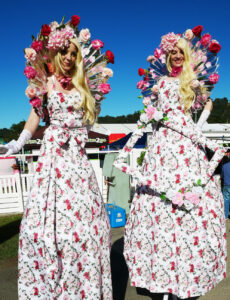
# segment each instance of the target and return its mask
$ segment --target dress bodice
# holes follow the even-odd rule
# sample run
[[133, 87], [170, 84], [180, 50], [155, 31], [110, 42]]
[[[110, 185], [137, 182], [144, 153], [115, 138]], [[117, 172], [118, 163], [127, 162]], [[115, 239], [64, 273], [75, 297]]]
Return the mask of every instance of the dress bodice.
[[[55, 125], [62, 127], [83, 127], [83, 118], [84, 114], [83, 110], [80, 106], [82, 100], [79, 92], [77, 92], [70, 94], [63, 93], [56, 90], [55, 87], [54, 76], [53, 79], [53, 89], [48, 99], [48, 104], [47, 106], [50, 118], [50, 124]], [[79, 109], [75, 109], [78, 107], [79, 105]]]
[[170, 80], [163, 78], [163, 79], [159, 81], [158, 86], [159, 86], [158, 99], [158, 105], [161, 110], [166, 111], [169, 109], [172, 109], [177, 108], [181, 105], [179, 101], [179, 93], [180, 81], [178, 78], [171, 80]]

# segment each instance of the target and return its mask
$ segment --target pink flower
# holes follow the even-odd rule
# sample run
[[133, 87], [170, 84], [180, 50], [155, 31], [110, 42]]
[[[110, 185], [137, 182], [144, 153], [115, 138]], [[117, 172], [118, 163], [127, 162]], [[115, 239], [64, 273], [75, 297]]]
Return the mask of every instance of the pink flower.
[[34, 98], [35, 97], [37, 93], [36, 94], [36, 89], [30, 86], [28, 86], [25, 92], [26, 96], [29, 98]]
[[103, 92], [101, 93], [106, 94], [110, 92], [111, 90], [110, 85], [106, 83], [101, 83], [103, 84], [99, 85], [99, 88], [100, 92]]
[[195, 205], [198, 205], [200, 203], [200, 199], [198, 194], [190, 192], [186, 192], [188, 193], [185, 193], [185, 199], [189, 201]]
[[34, 79], [36, 77], [37, 73], [35, 69], [34, 68], [30, 66], [26, 66], [26, 68], [24, 70], [24, 75], [29, 79]]
[[204, 34], [201, 39], [200, 41], [201, 45], [205, 47], [209, 45], [211, 40], [211, 35], [209, 34]]
[[31, 48], [35, 50], [37, 52], [41, 51], [43, 49], [43, 45], [42, 41], [33, 41], [31, 45]]
[[157, 94], [158, 92], [158, 85], [154, 85], [151, 90], [154, 94]]
[[64, 49], [64, 48], [69, 46], [70, 41], [69, 40], [74, 37], [74, 31], [71, 27], [67, 26], [64, 27], [66, 28], [62, 28], [61, 30], [58, 30], [51, 32], [48, 43], [47, 48], [52, 51], [56, 51], [60, 49]]
[[113, 76], [113, 72], [112, 69], [108, 68], [103, 68], [102, 75], [105, 77], [109, 76], [107, 77], [112, 77]]
[[147, 105], [149, 106], [145, 109], [145, 111], [149, 120], [152, 120], [154, 117], [155, 111], [156, 113], [156, 108], [151, 105]]
[[144, 87], [144, 82], [145, 81], [141, 80], [137, 83], [137, 88], [140, 89], [142, 89], [143, 85]]
[[147, 62], [149, 62], [153, 63], [156, 59], [156, 57], [152, 55], [149, 55], [147, 58]]
[[42, 102], [40, 98], [36, 97], [33, 98], [29, 101], [32, 106], [36, 108], [42, 107], [41, 106]]
[[98, 40], [93, 40], [92, 43], [92, 47], [96, 50], [97, 50], [101, 49], [104, 45], [104, 43], [100, 40], [96, 39]]
[[157, 48], [156, 48], [154, 52], [154, 57], [158, 59], [159, 59], [162, 53], [161, 49]]
[[219, 75], [215, 73], [214, 73], [209, 76], [209, 80], [212, 84], [216, 84], [219, 80]]
[[195, 36], [194, 35], [191, 29], [187, 29], [184, 35], [185, 39], [190, 40], [188, 41], [193, 40], [191, 39]]
[[145, 97], [143, 100], [143, 104], [146, 106], [150, 104], [151, 100], [150, 97]]
[[183, 195], [183, 194], [179, 192], [178, 191], [172, 199], [172, 203], [179, 206], [180, 207], [182, 206], [184, 202]]
[[177, 43], [180, 38], [180, 36], [175, 34], [176, 33], [172, 32], [167, 34], [163, 36], [162, 36], [161, 40], [161, 44], [160, 47], [163, 52], [166, 53], [170, 52], [175, 47]]
[[25, 56], [26, 60], [30, 62], [34, 62], [36, 60], [37, 54], [35, 50], [31, 48], [27, 48], [23, 51], [25, 51]]
[[85, 28], [87, 29], [82, 29], [80, 32], [80, 38], [83, 43], [85, 43], [90, 40], [91, 36], [89, 29]]

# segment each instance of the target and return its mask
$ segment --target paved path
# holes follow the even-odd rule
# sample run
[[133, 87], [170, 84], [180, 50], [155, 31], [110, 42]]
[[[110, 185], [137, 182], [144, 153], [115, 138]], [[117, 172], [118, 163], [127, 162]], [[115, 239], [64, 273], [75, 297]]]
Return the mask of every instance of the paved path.
[[[122, 264], [122, 258], [120, 254], [122, 245], [121, 240], [123, 233], [123, 228], [118, 228], [116, 229], [112, 229], [112, 237], [113, 243], [111, 255], [111, 259], [113, 271], [113, 276], [115, 284], [115, 288], [116, 296], [114, 300], [162, 300], [162, 295], [154, 295], [154, 297], [147, 296], [145, 290], [140, 290], [136, 291], [136, 289], [130, 286], [128, 282], [126, 285], [127, 270], [124, 264]], [[0, 300], [17, 300], [17, 259], [12, 259], [0, 264]], [[199, 298], [199, 300], [230, 300], [230, 259], [228, 256], [227, 278], [221, 282], [218, 286], [205, 296]], [[227, 227], [228, 253], [230, 253], [230, 220], [228, 220], [226, 225]], [[122, 295], [126, 289], [125, 296]], [[96, 298], [91, 300], [97, 300]]]

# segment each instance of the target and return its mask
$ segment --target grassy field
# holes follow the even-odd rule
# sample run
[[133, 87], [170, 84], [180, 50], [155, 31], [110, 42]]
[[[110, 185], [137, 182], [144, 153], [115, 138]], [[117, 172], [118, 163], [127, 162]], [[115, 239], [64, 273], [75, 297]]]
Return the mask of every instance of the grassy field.
[[0, 262], [1, 262], [6, 259], [12, 258], [16, 258], [17, 257], [18, 245], [18, 238], [19, 228], [21, 220], [22, 215], [13, 215], [9, 216], [6, 216], [0, 217]]

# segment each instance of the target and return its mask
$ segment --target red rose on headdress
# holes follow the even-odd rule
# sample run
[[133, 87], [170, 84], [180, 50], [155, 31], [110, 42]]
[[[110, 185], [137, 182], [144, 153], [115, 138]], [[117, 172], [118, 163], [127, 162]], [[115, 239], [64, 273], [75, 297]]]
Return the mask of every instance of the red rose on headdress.
[[109, 50], [107, 50], [105, 54], [105, 56], [107, 59], [108, 63], [110, 63], [114, 64], [114, 54]]
[[43, 45], [42, 41], [33, 41], [31, 45], [31, 48], [35, 50], [37, 52], [41, 51], [43, 49]]
[[49, 25], [45, 24], [43, 25], [42, 26], [41, 31], [41, 35], [45, 36], [49, 36], [49, 35], [51, 31], [51, 29]]
[[202, 31], [203, 31], [203, 26], [201, 25], [199, 25], [195, 27], [192, 29], [192, 33], [193, 32], [195, 36], [200, 36]]
[[143, 68], [139, 68], [138, 71], [139, 76], [145, 75], [145, 70]]
[[80, 17], [76, 15], [74, 15], [71, 17], [71, 21], [70, 21], [73, 26], [77, 26], [80, 22]]
[[209, 51], [215, 54], [217, 54], [221, 49], [221, 48], [220, 44], [216, 41], [212, 41], [209, 47]]

